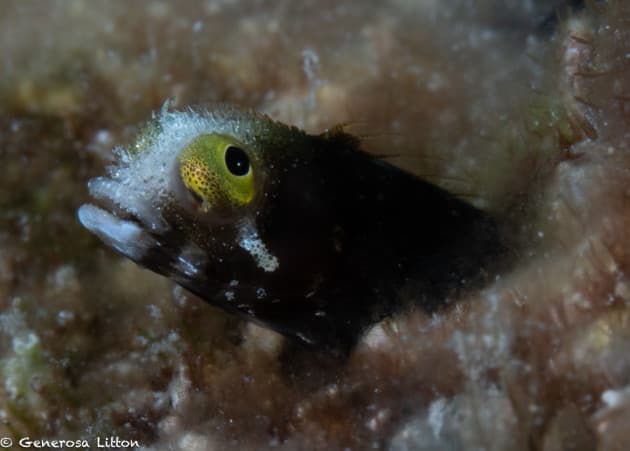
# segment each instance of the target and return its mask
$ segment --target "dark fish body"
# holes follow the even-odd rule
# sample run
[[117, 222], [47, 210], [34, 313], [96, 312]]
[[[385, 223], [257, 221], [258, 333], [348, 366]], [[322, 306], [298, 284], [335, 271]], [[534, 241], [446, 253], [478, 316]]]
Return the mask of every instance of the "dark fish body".
[[[367, 326], [411, 303], [431, 312], [464, 289], [479, 285], [486, 270], [503, 251], [498, 229], [491, 217], [445, 191], [360, 150], [357, 139], [338, 130], [314, 136], [256, 114], [231, 109], [217, 113], [191, 111], [184, 113], [163, 113], [149, 141], [149, 150], [124, 154], [119, 166], [111, 169], [110, 176], [91, 183], [92, 194], [103, 201], [107, 209], [84, 205], [79, 213], [81, 221], [107, 243], [145, 267], [169, 277], [212, 304], [307, 343], [347, 349]], [[212, 152], [225, 141], [225, 163], [230, 166], [229, 156], [241, 150], [251, 178], [246, 184], [237, 174], [238, 189], [252, 196], [234, 196], [239, 201], [221, 200], [223, 176], [206, 171], [205, 163], [200, 163], [199, 176], [177, 170], [189, 160], [176, 158], [189, 143], [198, 143], [203, 160], [204, 145]], [[153, 151], [161, 157], [146, 164], [163, 168], [163, 179], [141, 190], [134, 186], [125, 193], [134, 170], [143, 171], [141, 159]], [[191, 131], [184, 121], [198, 121]]]

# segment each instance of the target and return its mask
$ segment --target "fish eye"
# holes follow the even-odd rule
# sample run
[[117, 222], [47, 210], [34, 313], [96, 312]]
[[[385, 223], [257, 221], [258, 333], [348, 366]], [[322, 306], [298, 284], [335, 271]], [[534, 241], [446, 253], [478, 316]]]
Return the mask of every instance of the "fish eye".
[[203, 211], [228, 212], [238, 208], [246, 206], [252, 202], [256, 195], [256, 182], [254, 161], [255, 155], [248, 153], [247, 147], [232, 136], [212, 133], [200, 135], [181, 150], [179, 157], [179, 175], [184, 186], [190, 193], [192, 202]]
[[226, 148], [225, 155], [225, 162], [226, 166], [230, 173], [236, 176], [242, 176], [247, 175], [250, 169], [250, 165], [249, 158], [244, 150], [238, 147], [230, 145]]

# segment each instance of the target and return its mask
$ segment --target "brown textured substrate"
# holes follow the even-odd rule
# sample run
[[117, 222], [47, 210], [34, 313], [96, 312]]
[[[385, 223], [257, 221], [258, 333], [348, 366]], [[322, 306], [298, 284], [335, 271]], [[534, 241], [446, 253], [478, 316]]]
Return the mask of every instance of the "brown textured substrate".
[[[375, 2], [223, 0], [201, 2], [71, 2], [4, 1], [0, 7], [0, 314], [0, 436], [91, 440], [111, 435], [137, 439], [146, 449], [544, 449], [622, 449], [630, 440], [630, 279], [630, 5], [622, 1], [596, 2], [571, 15], [562, 9], [554, 34], [540, 26], [552, 12], [550, 2], [449, 1], [445, 2], [394, 0]], [[279, 336], [225, 315], [162, 279], [107, 251], [77, 223], [75, 209], [87, 199], [86, 180], [104, 171], [114, 145], [131, 140], [141, 123], [171, 95], [177, 108], [191, 103], [230, 102], [259, 109], [315, 132], [342, 122], [362, 137], [367, 148], [491, 211], [505, 219], [516, 263], [488, 286], [432, 318], [412, 311], [374, 326], [345, 363], [289, 347]], [[420, 205], [409, 205], [410, 214], [431, 214]]]

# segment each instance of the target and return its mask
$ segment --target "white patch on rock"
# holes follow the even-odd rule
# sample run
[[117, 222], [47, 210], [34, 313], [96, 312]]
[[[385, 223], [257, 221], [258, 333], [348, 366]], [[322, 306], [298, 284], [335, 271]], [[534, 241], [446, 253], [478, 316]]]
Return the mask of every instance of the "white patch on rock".
[[428, 424], [431, 428], [432, 431], [435, 438], [439, 438], [444, 422], [444, 417], [447, 403], [445, 398], [440, 398], [435, 401], [430, 405], [428, 415]]
[[625, 389], [619, 390], [607, 390], [602, 393], [601, 398], [605, 405], [609, 408], [617, 408], [622, 406], [630, 401], [630, 388], [626, 387]]

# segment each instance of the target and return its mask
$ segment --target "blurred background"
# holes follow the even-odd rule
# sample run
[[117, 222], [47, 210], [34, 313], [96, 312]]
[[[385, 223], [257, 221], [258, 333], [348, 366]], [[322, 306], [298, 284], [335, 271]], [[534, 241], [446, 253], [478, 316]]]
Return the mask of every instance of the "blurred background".
[[[86, 180], [105, 172], [113, 147], [130, 143], [145, 121], [171, 97], [173, 108], [228, 103], [256, 109], [315, 134], [340, 124], [361, 138], [366, 149], [508, 220], [525, 271], [508, 274], [495, 291], [527, 305], [527, 289], [538, 287], [531, 313], [540, 316], [546, 337], [588, 328], [585, 317], [567, 314], [546, 330], [550, 302], [562, 302], [586, 288], [569, 277], [565, 262], [572, 259], [582, 269], [615, 264], [610, 289], [596, 290], [602, 280], [588, 279], [595, 294], [581, 296], [605, 309], [589, 315], [597, 329], [552, 347], [570, 360], [576, 346], [590, 359], [612, 358], [623, 342], [600, 340], [599, 326], [627, 335], [626, 310], [606, 316], [629, 296], [623, 269], [626, 246], [619, 232], [625, 198], [622, 175], [609, 169], [625, 167], [626, 104], [607, 100], [626, 96], [623, 59], [629, 14], [621, 2], [596, 2], [584, 12], [572, 11], [567, 2], [468, 0], [309, 1], [228, 0], [107, 2], [15, 0], [0, 3], [0, 373], [0, 436], [91, 440], [109, 435], [137, 439], [145, 449], [469, 449], [466, 444], [485, 443], [484, 449], [503, 449], [513, 439], [513, 449], [563, 449], [567, 434], [588, 449], [596, 444], [595, 416], [603, 390], [624, 385], [625, 363], [609, 379], [586, 379], [570, 393], [547, 397], [512, 375], [523, 361], [529, 363], [538, 384], [550, 373], [530, 361], [549, 361], [533, 352], [510, 355], [522, 345], [517, 334], [524, 310], [485, 310], [492, 296], [478, 302], [486, 320], [474, 313], [464, 326], [447, 316], [443, 328], [416, 314], [401, 319], [398, 329], [370, 336], [345, 366], [321, 369], [302, 354], [298, 375], [288, 374], [282, 362], [282, 338], [219, 312], [160, 277], [139, 268], [106, 249], [77, 222], [76, 209], [88, 199]], [[579, 238], [603, 233], [622, 248], [580, 265]], [[491, 361], [460, 357], [455, 332], [461, 325], [488, 355], [504, 356]], [[585, 69], [608, 76], [583, 83], [574, 74]], [[605, 233], [591, 223], [586, 211], [613, 224]], [[476, 420], [477, 403], [489, 406], [487, 420]], [[443, 435], [430, 427], [434, 418], [446, 418]], [[501, 376], [475, 385], [490, 370]], [[589, 187], [608, 186], [605, 195]], [[522, 384], [523, 392], [505, 389]], [[608, 152], [612, 161], [597, 159]], [[538, 273], [527, 265], [536, 260]]]

